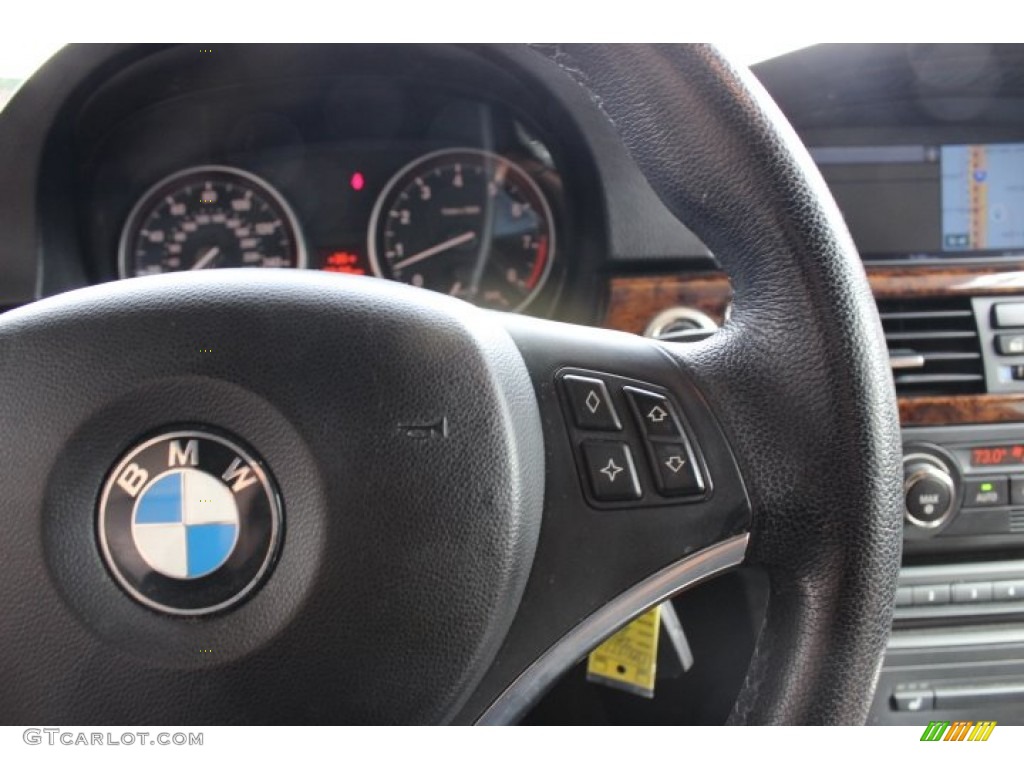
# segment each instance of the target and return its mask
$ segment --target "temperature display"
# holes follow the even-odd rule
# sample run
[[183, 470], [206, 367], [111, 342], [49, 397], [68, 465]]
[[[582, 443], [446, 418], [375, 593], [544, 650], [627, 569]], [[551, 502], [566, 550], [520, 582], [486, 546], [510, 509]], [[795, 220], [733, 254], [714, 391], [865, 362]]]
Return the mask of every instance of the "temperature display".
[[1024, 445], [1004, 445], [1006, 446], [976, 447], [971, 449], [971, 464], [976, 467], [1019, 465], [1024, 465]]

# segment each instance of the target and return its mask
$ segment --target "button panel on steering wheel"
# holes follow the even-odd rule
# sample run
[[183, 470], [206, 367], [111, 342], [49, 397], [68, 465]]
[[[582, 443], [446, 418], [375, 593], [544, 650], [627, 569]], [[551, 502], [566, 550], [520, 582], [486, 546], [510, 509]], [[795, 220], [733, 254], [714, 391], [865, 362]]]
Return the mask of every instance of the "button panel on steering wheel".
[[710, 492], [710, 478], [698, 447], [673, 396], [662, 387], [601, 372], [563, 369], [558, 375], [560, 396], [584, 494], [590, 504], [599, 508], [612, 508], [658, 506], [704, 500]]

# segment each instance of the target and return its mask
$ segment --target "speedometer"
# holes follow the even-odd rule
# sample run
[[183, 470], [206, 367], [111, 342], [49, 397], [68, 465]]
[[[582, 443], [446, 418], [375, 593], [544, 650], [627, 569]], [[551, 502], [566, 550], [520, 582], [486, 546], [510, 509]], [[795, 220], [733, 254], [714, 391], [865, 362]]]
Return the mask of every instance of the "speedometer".
[[162, 180], [143, 195], [128, 217], [120, 242], [119, 265], [122, 278], [169, 272], [224, 267], [306, 267], [306, 255], [297, 219], [287, 202], [269, 183], [246, 171], [225, 166], [201, 166], [181, 171]]
[[483, 150], [457, 149], [429, 153], [403, 168], [387, 184], [376, 203], [371, 220], [368, 247], [372, 269], [379, 276], [446, 293], [491, 309], [522, 310], [539, 294], [551, 270], [555, 252], [555, 234], [550, 206], [540, 188], [525, 170], [507, 158]]

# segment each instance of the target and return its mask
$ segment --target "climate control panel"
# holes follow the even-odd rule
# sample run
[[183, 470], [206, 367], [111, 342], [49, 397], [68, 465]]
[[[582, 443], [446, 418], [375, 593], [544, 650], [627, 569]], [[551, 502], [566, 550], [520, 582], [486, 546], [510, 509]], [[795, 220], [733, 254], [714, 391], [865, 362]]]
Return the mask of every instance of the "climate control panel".
[[904, 501], [905, 537], [909, 550], [955, 549], [988, 544], [995, 546], [1015, 545], [1024, 546], [1024, 423], [979, 426], [911, 428], [904, 430]]

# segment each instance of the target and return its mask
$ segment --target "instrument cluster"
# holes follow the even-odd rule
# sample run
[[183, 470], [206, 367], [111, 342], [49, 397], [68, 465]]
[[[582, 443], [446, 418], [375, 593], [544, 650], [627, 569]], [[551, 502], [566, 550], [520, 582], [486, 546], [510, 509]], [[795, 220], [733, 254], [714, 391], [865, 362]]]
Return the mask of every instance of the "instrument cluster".
[[[291, 268], [376, 276], [455, 296], [490, 309], [550, 314], [566, 272], [563, 258], [569, 244], [563, 183], [550, 146], [510, 110], [484, 102], [457, 99], [419, 110], [418, 120], [383, 127], [369, 118], [347, 136], [289, 111], [248, 114], [191, 148], [168, 130], [176, 117], [168, 114], [162, 131], [154, 123], [160, 115], [145, 114], [120, 127], [124, 135], [110, 143], [112, 159], [96, 168], [93, 193], [109, 214], [89, 223], [100, 264], [110, 263], [106, 274], [124, 279], [177, 271], [225, 268]], [[133, 164], [125, 147], [147, 152], [145, 161]]]

